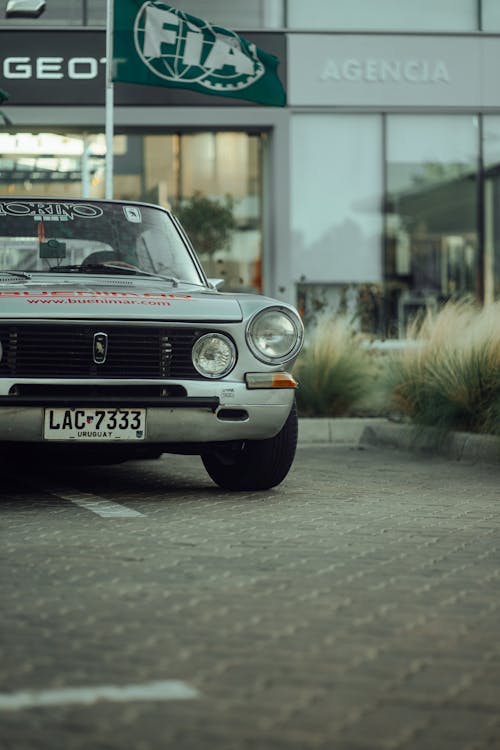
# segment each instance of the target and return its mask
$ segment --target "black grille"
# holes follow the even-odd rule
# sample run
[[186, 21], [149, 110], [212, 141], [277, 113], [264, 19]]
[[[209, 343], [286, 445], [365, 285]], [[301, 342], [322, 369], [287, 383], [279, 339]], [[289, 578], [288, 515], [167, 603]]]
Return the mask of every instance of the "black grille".
[[128, 398], [133, 399], [150, 398], [181, 398], [187, 396], [187, 390], [181, 385], [150, 384], [146, 385], [112, 385], [99, 383], [90, 385], [78, 383], [74, 385], [62, 384], [20, 383], [10, 387], [9, 396], [46, 399], [46, 398], [79, 400], [83, 403], [90, 401], [95, 398], [112, 400], [116, 398]]
[[[193, 343], [205, 330], [187, 328], [111, 325], [67, 325], [23, 324], [0, 325], [0, 340], [2, 352], [0, 359], [0, 377], [47, 378], [178, 378], [203, 379], [192, 365], [191, 354]], [[108, 343], [106, 362], [100, 364], [94, 363], [94, 335], [101, 332], [107, 333]]]

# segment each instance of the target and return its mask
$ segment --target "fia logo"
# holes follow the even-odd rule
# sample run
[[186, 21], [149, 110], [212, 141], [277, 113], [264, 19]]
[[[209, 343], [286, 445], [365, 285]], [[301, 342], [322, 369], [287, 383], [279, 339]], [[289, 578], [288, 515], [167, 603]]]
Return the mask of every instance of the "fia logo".
[[254, 84], [265, 72], [264, 66], [258, 57], [255, 45], [249, 43], [243, 50], [241, 40], [235, 32], [212, 25], [208, 22], [200, 20], [200, 25], [195, 25], [181, 10], [165, 8], [162, 2], [153, 0], [143, 4], [134, 22], [134, 40], [136, 50], [143, 63], [157, 76], [170, 82], [195, 83], [214, 92], [237, 91]]

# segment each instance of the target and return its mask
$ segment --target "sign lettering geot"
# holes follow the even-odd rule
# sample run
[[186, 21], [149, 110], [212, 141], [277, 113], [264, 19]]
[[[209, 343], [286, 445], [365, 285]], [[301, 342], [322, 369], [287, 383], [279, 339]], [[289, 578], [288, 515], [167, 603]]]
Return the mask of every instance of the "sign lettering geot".
[[105, 83], [105, 34], [101, 31], [48, 30], [14, 29], [0, 31], [0, 87], [6, 89], [11, 94], [8, 105], [14, 107], [19, 104], [56, 105], [65, 104], [72, 105], [104, 103]]
[[73, 57], [66, 60], [62, 57], [39, 57], [33, 58], [29, 56], [10, 56], [2, 59], [2, 75], [7, 80], [25, 80], [34, 78], [38, 80], [59, 80], [65, 78], [72, 80], [88, 80], [97, 78], [99, 73], [99, 65], [105, 65], [105, 58], [83, 57]]

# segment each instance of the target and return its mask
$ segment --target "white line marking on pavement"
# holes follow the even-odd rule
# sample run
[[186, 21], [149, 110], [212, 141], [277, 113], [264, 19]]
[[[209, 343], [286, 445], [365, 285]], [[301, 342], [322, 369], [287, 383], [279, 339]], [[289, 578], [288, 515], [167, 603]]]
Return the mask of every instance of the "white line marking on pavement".
[[96, 514], [104, 518], [129, 518], [145, 515], [138, 511], [134, 510], [115, 502], [103, 499], [91, 494], [72, 490], [61, 490], [55, 489], [50, 492], [60, 498], [71, 502]]
[[166, 680], [140, 684], [133, 684], [121, 686], [101, 686], [36, 690], [28, 690], [11, 693], [0, 693], [0, 711], [14, 711], [33, 708], [58, 706], [79, 704], [84, 705], [92, 705], [99, 701], [121, 702], [142, 701], [162, 701], [192, 699], [198, 697], [198, 691], [182, 681], [176, 680]]

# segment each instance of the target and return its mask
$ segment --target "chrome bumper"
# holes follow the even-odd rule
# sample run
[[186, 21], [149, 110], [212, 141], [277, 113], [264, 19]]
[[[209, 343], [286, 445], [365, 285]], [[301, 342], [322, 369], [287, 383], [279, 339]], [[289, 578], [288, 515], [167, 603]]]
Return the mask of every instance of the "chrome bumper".
[[[41, 398], [0, 395], [0, 442], [44, 442], [43, 432], [45, 407], [81, 408], [87, 406], [110, 408], [144, 408], [148, 411], [145, 439], [138, 441], [118, 441], [122, 444], [200, 443], [234, 440], [270, 438], [277, 434], [286, 420], [293, 402], [294, 390], [289, 388], [263, 389], [250, 390], [241, 382], [198, 382], [182, 383], [190, 395], [180, 398], [143, 398], [126, 396], [71, 398], [54, 396]], [[72, 439], [60, 442], [73, 444], [78, 441]], [[123, 385], [131, 385], [130, 381], [122, 382]], [[50, 385], [58, 383], [51, 379]], [[0, 387], [0, 393], [6, 391]]]

